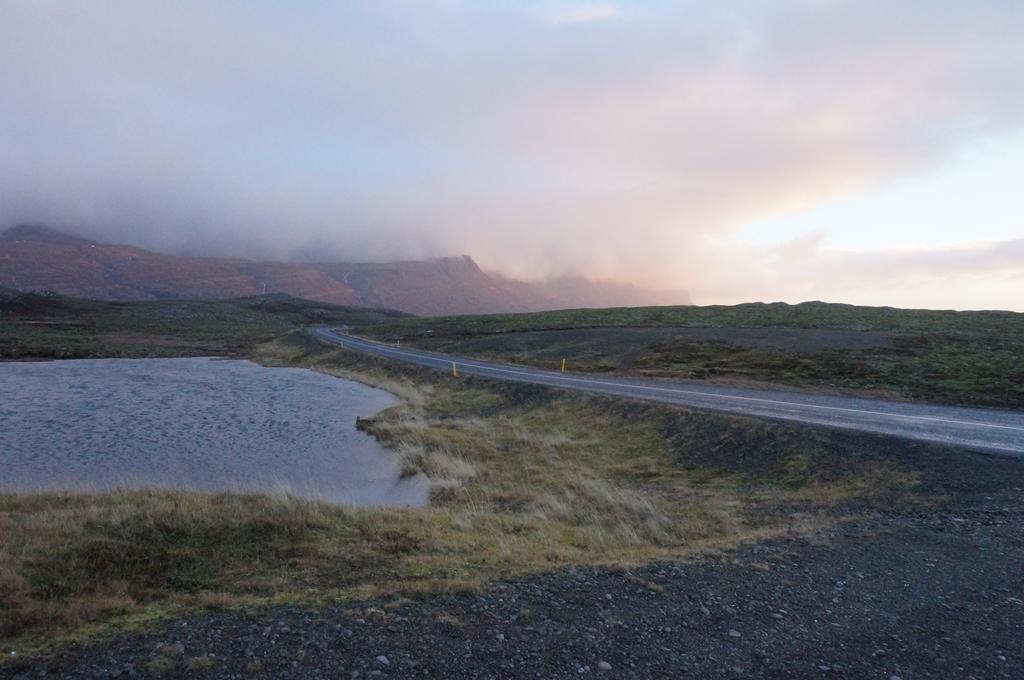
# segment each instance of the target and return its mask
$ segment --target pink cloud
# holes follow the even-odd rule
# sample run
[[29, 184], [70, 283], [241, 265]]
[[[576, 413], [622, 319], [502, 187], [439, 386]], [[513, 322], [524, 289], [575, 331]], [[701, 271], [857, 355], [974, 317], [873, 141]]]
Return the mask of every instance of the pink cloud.
[[[316, 251], [358, 260], [471, 252], [489, 268], [529, 277], [581, 272], [667, 288], [693, 287], [708, 300], [742, 293], [773, 295], [756, 276], [770, 264], [729, 241], [736, 223], [819, 201], [928, 167], [978, 138], [1018, 128], [1024, 120], [1024, 60], [1016, 27], [1024, 23], [1024, 5], [1005, 2], [957, 3], [852, 1], [717, 5], [700, 9], [590, 3], [557, 4], [567, 30], [551, 30], [531, 11], [457, 1], [374, 3], [300, 9], [285, 3], [125, 2], [90, 4], [16, 0], [6, 6], [0, 41], [0, 222], [42, 220], [148, 246], [284, 256]], [[749, 273], [749, 284], [720, 278], [722, 267]], [[871, 269], [877, 260], [848, 256], [843, 267]], [[833, 257], [813, 247], [807, 257], [826, 267]]]

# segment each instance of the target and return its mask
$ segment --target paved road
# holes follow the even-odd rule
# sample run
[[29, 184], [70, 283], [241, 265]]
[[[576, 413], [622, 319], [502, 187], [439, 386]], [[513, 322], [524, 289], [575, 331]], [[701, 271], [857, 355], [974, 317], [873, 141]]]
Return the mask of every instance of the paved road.
[[404, 347], [397, 347], [350, 336], [323, 327], [314, 327], [309, 331], [320, 340], [381, 357], [450, 372], [454, 361], [459, 374], [611, 395], [755, 417], [835, 427], [967, 447], [1017, 457], [1024, 457], [1024, 412], [906, 403], [770, 390], [744, 389], [705, 384], [557, 372], [445, 355]]

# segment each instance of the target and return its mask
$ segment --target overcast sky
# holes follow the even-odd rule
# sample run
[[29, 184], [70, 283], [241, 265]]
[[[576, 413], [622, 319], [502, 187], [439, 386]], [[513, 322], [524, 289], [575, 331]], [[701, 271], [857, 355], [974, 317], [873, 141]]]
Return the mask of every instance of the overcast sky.
[[1024, 3], [1019, 0], [622, 2], [434, 0], [307, 2], [0, 0], [0, 226], [39, 221], [93, 236], [165, 250], [282, 258], [368, 260], [469, 253], [486, 267], [524, 278], [576, 272], [666, 289], [689, 289], [698, 303], [810, 299], [909, 306], [1024, 309]]

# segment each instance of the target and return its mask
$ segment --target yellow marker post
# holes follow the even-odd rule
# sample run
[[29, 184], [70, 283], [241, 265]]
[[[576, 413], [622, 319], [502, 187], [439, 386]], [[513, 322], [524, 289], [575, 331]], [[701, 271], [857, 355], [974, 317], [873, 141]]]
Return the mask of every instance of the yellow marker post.
[[561, 364], [561, 372], [564, 373], [565, 371], [566, 364], [566, 360], [567, 359], [563, 358]]
[[452, 361], [452, 373], [453, 377], [458, 377], [457, 367], [455, 361]]

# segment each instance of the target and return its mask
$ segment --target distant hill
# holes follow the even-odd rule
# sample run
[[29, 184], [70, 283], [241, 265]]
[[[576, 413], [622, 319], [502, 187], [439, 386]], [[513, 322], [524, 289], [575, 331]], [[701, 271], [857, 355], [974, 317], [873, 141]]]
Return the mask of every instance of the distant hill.
[[16, 226], [0, 234], [0, 286], [23, 291], [46, 290], [77, 297], [114, 301], [234, 298], [278, 293], [339, 305], [393, 309], [416, 314], [447, 314], [517, 312], [589, 307], [635, 306], [690, 303], [685, 293], [673, 295], [658, 294], [631, 286], [570, 277], [532, 284], [484, 272], [469, 256], [385, 263], [298, 263], [166, 255], [127, 245], [111, 245], [73, 236], [42, 226]]

